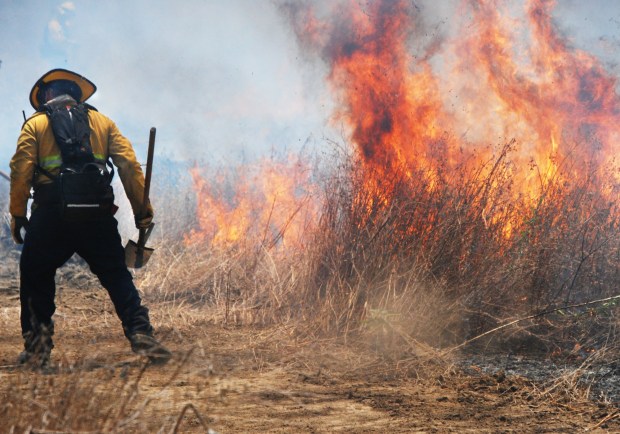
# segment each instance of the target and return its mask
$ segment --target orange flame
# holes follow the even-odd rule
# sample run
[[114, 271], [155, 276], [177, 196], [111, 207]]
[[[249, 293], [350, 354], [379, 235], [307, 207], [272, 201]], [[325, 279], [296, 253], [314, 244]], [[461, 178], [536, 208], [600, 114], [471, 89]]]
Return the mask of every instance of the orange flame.
[[[309, 222], [313, 221], [317, 213], [316, 204], [313, 200], [313, 183], [309, 181], [310, 171], [302, 161], [290, 156], [287, 162], [279, 162], [264, 159], [259, 164], [242, 166], [235, 170], [235, 179], [231, 185], [227, 185], [227, 178], [218, 175], [212, 182], [208, 182], [201, 174], [201, 169], [195, 168], [191, 171], [197, 196], [197, 212], [198, 228], [191, 231], [186, 237], [186, 244], [205, 243], [215, 246], [224, 246], [249, 240], [253, 243], [257, 238], [267, 247], [280, 246], [297, 248], [303, 246], [304, 234]], [[227, 195], [226, 186], [230, 191]]]
[[[559, 181], [558, 177], [597, 177], [598, 188], [612, 200], [618, 193], [620, 166], [616, 158], [620, 150], [620, 99], [617, 80], [594, 56], [573, 47], [561, 36], [553, 22], [554, 0], [528, 0], [517, 17], [506, 2], [498, 0], [464, 0], [449, 23], [456, 28], [454, 33], [420, 41], [428, 31], [414, 2], [403, 0], [378, 0], [371, 2], [347, 1], [322, 3], [315, 9], [302, 2], [289, 2], [281, 8], [288, 14], [302, 48], [320, 55], [329, 67], [328, 78], [338, 105], [333, 119], [348, 126], [352, 143], [356, 146], [363, 164], [378, 175], [368, 181], [369, 190], [381, 189], [381, 178], [404, 167], [408, 176], [427, 176], [430, 190], [436, 182], [460, 182], [457, 177], [442, 177], [437, 175], [470, 164], [479, 164], [492, 158], [489, 145], [514, 142], [511, 161], [516, 196], [535, 199], [548, 182]], [[285, 166], [263, 162], [258, 172], [245, 168], [247, 172], [258, 173], [251, 179], [245, 176], [227, 202], [195, 170], [194, 179], [198, 197], [199, 229], [188, 236], [192, 241], [209, 240], [216, 244], [231, 242], [252, 233], [265, 232], [264, 238], [278, 239], [284, 244], [298, 243], [307, 221], [317, 218], [318, 208], [313, 204], [301, 217], [299, 189], [312, 190], [305, 166], [299, 162]], [[512, 236], [513, 224], [507, 223], [503, 230], [505, 237]], [[561, 167], [570, 159], [570, 167]]]
[[[620, 98], [617, 92], [618, 79], [610, 74], [594, 56], [572, 47], [559, 33], [552, 20], [554, 1], [528, 0], [520, 19], [512, 17], [509, 5], [499, 0], [464, 1], [450, 23], [458, 26], [454, 36], [436, 40], [420, 51], [411, 44], [427, 30], [420, 26], [420, 11], [412, 2], [401, 0], [365, 2], [351, 1], [331, 7], [322, 22], [314, 9], [290, 5], [288, 9], [302, 46], [319, 52], [330, 68], [328, 78], [340, 103], [335, 118], [349, 124], [351, 137], [367, 165], [390, 172], [396, 163], [433, 174], [439, 162], [446, 168], [454, 167], [475, 153], [479, 162], [489, 157], [484, 146], [516, 139], [515, 182], [521, 195], [535, 197], [542, 185], [557, 175], [558, 168], [568, 156], [579, 162], [573, 169], [573, 177], [611, 167], [617, 182], [620, 129]], [[530, 162], [537, 168], [538, 177], [534, 177]]]
[[[519, 138], [522, 158], [534, 158], [543, 173], [551, 175], [559, 162], [572, 153], [576, 160], [599, 166], [616, 164], [613, 160], [618, 150], [617, 140], [620, 129], [620, 99], [616, 90], [617, 78], [606, 72], [600, 62], [591, 55], [580, 50], [570, 48], [568, 42], [561, 38], [552, 22], [553, 1], [529, 0], [526, 5], [531, 43], [527, 51], [529, 62], [519, 62], [511, 55], [519, 42], [504, 29], [511, 28], [500, 15], [501, 2], [493, 1], [476, 2], [473, 8], [474, 20], [478, 26], [478, 34], [463, 41], [459, 50], [468, 66], [477, 72], [488, 85], [488, 89], [481, 89], [485, 99], [494, 99], [499, 102], [504, 128]], [[575, 167], [575, 175], [583, 174], [587, 167]]]

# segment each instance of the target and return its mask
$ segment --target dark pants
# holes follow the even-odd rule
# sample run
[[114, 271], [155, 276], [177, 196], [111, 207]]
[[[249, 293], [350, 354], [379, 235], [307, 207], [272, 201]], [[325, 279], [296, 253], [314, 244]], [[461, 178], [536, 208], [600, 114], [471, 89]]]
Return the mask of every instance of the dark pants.
[[38, 207], [33, 211], [24, 241], [20, 264], [20, 276], [21, 326], [27, 350], [46, 335], [47, 346], [52, 347], [51, 338], [53, 331], [52, 317], [55, 311], [55, 273], [75, 252], [83, 258], [108, 292], [127, 337], [136, 332], [152, 334], [148, 313], [148, 309], [141, 304], [141, 300], [125, 263], [125, 256], [115, 218], [111, 215], [103, 220], [92, 222], [64, 222], [55, 207]]

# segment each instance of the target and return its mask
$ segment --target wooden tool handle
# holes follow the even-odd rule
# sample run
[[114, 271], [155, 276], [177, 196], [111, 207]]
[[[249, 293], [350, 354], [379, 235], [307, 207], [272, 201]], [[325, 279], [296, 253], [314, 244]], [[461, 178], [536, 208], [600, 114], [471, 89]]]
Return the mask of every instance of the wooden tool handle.
[[[150, 130], [148, 150], [145, 179], [144, 192], [143, 197], [142, 210], [143, 214], [146, 214], [149, 202], [149, 196], [152, 172], [153, 161], [156, 131], [156, 127], [152, 127]], [[138, 247], [144, 247], [146, 243], [146, 238], [147, 228], [139, 229]]]
[[148, 152], [146, 168], [145, 181], [144, 193], [143, 198], [143, 212], [147, 212], [146, 211], [149, 201], [149, 196], [151, 180], [154, 152], [156, 130], [155, 126], [150, 129]]

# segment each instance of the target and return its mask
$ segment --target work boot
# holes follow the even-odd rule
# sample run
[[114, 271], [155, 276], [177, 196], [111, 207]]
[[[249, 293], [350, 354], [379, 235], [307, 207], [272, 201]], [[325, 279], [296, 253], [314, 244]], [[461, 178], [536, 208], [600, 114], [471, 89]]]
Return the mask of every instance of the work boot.
[[172, 356], [171, 352], [151, 335], [136, 333], [129, 336], [132, 351], [137, 354], [148, 357], [151, 363], [156, 364], [164, 364], [168, 362]]
[[32, 352], [25, 350], [18, 355], [18, 364], [28, 366], [35, 370], [46, 370], [50, 368], [50, 364], [51, 350]]
[[18, 357], [18, 364], [30, 366], [33, 370], [47, 370], [50, 366], [51, 351], [54, 346], [51, 336], [47, 329], [43, 329], [41, 334], [36, 335], [31, 332], [24, 333], [24, 351], [21, 352]]

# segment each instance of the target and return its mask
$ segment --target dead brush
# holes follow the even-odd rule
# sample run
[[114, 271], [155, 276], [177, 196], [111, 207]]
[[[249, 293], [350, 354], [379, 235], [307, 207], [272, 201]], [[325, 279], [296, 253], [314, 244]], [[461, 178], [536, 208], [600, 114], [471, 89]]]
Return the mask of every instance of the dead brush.
[[209, 431], [206, 420], [197, 409], [203, 406], [172, 395], [169, 386], [180, 378], [192, 374], [191, 352], [187, 352], [169, 371], [168, 379], [153, 391], [148, 387], [150, 364], [123, 363], [95, 368], [89, 367], [88, 360], [84, 360], [84, 366], [67, 367], [61, 364], [53, 372], [43, 375], [25, 371], [9, 377], [10, 385], [5, 384], [4, 391], [11, 391], [10, 396], [5, 396], [0, 407], [0, 417], [7, 432], [49, 433], [54, 432], [106, 433], [125, 432], [147, 432], [176, 433], [182, 427], [187, 411], [193, 411], [194, 417], [202, 426], [205, 432]]
[[[464, 278], [470, 280], [486, 269], [476, 266], [487, 252], [499, 250], [496, 240], [488, 236], [483, 216], [490, 198], [484, 195], [485, 189], [478, 186], [476, 178], [481, 172], [473, 173], [472, 183], [450, 188], [456, 181], [445, 178], [448, 173], [427, 174], [423, 172], [411, 174], [396, 170], [392, 178], [362, 170], [352, 161], [349, 176], [341, 177], [350, 181], [327, 186], [325, 211], [322, 215], [321, 228], [314, 239], [315, 256], [314, 291], [309, 291], [308, 296], [316, 299], [316, 303], [326, 303], [328, 310], [322, 318], [338, 313], [329, 328], [339, 331], [354, 330], [367, 309], [380, 309], [385, 306], [398, 306], [399, 314], [422, 327], [423, 321], [415, 322], [425, 310], [429, 312], [427, 319], [438, 316], [444, 318], [442, 325], [458, 320], [458, 303]], [[429, 327], [447, 334], [453, 333], [435, 323]], [[424, 309], [432, 300], [438, 300], [433, 309]], [[441, 340], [436, 332], [433, 340], [436, 344]], [[339, 308], [328, 308], [335, 302], [339, 304]], [[367, 179], [376, 180], [375, 184], [368, 185]], [[491, 173], [498, 173], [497, 163]]]
[[[285, 246], [281, 241], [286, 225], [273, 232], [275, 239], [266, 238], [267, 228], [255, 228], [236, 241], [223, 245], [170, 243], [154, 260], [159, 262], [139, 278], [149, 295], [167, 301], [203, 305], [213, 319], [225, 323], [296, 324], [302, 334], [343, 336], [369, 330], [370, 316], [385, 311], [390, 323], [404, 334], [426, 344], [451, 347], [508, 321], [560, 305], [613, 295], [617, 289], [620, 237], [616, 186], [603, 168], [573, 164], [568, 156], [553, 173], [539, 174], [539, 195], [517, 194], [513, 175], [516, 169], [510, 156], [516, 150], [513, 141], [494, 150], [485, 162], [478, 164], [475, 155], [456, 166], [450, 166], [438, 155], [428, 169], [392, 165], [383, 168], [366, 166], [354, 155], [338, 152], [330, 173], [321, 172], [314, 198], [322, 203], [318, 219], [305, 227], [299, 247]], [[552, 317], [524, 329], [525, 342], [537, 335], [551, 352], [584, 336], [583, 329], [554, 326]], [[514, 334], [494, 337], [496, 344], [514, 345]], [[575, 166], [591, 168], [580, 177], [573, 176]], [[590, 332], [605, 333], [605, 327]]]
[[250, 245], [227, 248], [207, 248], [203, 246], [178, 245], [178, 258], [171, 263], [166, 264], [168, 257], [160, 256], [164, 264], [159, 265], [155, 257], [152, 270], [141, 275], [141, 285], [149, 291], [149, 296], [162, 302], [187, 303], [196, 307], [202, 306], [205, 313], [210, 313], [210, 318], [224, 324], [263, 324], [286, 323], [296, 308], [288, 303], [296, 288], [304, 281], [303, 259], [298, 256], [283, 257], [281, 252], [270, 250], [264, 246], [258, 249]]

